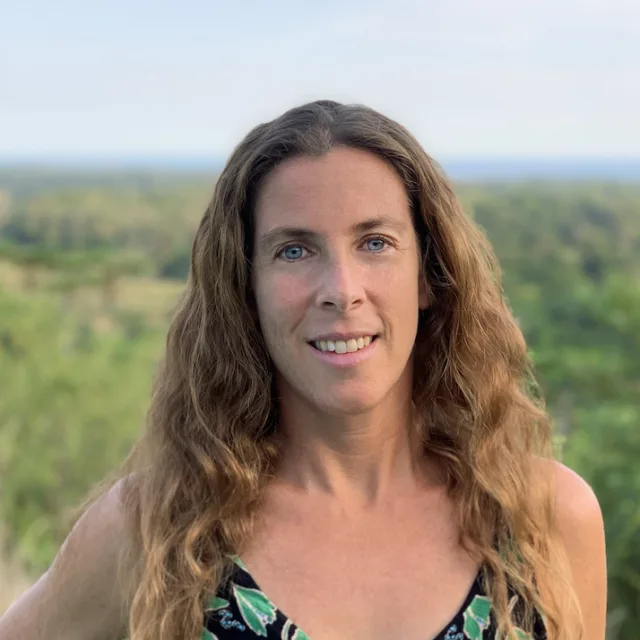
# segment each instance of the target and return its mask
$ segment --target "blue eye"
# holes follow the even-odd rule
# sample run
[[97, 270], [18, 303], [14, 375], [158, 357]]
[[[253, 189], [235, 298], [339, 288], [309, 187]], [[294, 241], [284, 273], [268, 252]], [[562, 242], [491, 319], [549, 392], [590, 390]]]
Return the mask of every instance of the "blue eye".
[[302, 253], [303, 249], [300, 245], [290, 245], [283, 248], [280, 253], [282, 255], [289, 261], [295, 261], [301, 257], [302, 257]]
[[[293, 262], [298, 261], [304, 257], [304, 252], [306, 249], [302, 244], [290, 244], [281, 248], [274, 257], [283, 259], [287, 262]], [[390, 249], [390, 245], [395, 246], [393, 242], [382, 236], [374, 236], [364, 240], [363, 245], [369, 244], [369, 251], [372, 253], [385, 253]], [[377, 248], [371, 248], [371, 243], [379, 243]]]
[[[384, 238], [378, 237], [376, 238], [371, 238], [366, 242], [370, 243], [375, 242], [383, 244], [383, 245], [386, 244], [386, 240]], [[381, 246], [379, 250], [384, 250], [385, 246]], [[379, 251], [373, 251], [376, 252], [381, 252]]]

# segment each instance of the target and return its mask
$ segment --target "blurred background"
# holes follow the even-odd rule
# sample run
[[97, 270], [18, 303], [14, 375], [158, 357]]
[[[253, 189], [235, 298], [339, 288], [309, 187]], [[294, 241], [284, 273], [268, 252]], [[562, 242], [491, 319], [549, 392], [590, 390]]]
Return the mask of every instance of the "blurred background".
[[405, 124], [451, 176], [468, 214], [486, 230], [502, 264], [507, 295], [526, 335], [562, 447], [562, 460], [588, 479], [600, 500], [606, 524], [609, 571], [608, 640], [637, 640], [640, 621], [640, 4], [635, 0], [384, 0], [325, 0], [321, 3], [200, 0], [92, 3], [75, 0], [28, 0], [3, 6], [0, 24], [0, 536], [0, 612], [46, 569], [67, 532], [66, 511], [123, 458], [141, 430], [153, 376], [172, 311], [185, 282], [192, 238], [227, 155], [251, 127], [303, 102], [321, 97], [368, 104]]

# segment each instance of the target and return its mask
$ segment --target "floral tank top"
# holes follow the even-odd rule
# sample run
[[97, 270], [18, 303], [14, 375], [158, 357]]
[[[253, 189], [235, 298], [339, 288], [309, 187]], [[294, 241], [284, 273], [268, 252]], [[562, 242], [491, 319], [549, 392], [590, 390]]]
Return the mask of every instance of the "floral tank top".
[[[269, 640], [312, 640], [304, 631], [295, 625], [268, 597], [260, 588], [240, 559], [235, 558], [236, 568], [231, 580], [219, 590], [218, 594], [209, 602], [205, 612], [204, 627], [201, 640], [253, 640], [257, 638], [265, 638]], [[483, 594], [481, 573], [479, 573], [461, 607], [454, 617], [434, 638], [424, 640], [492, 640], [496, 638], [491, 613], [491, 601]], [[541, 621], [537, 620], [533, 636], [520, 630], [516, 630], [517, 640], [544, 640], [548, 639]]]

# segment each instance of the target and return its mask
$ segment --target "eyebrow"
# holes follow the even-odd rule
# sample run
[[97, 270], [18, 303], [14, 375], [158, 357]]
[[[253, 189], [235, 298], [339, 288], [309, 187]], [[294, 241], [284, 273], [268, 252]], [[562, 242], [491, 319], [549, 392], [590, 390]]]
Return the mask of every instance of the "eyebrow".
[[[291, 239], [311, 241], [316, 239], [322, 235], [307, 228], [287, 226], [281, 226], [273, 229], [263, 234], [259, 240], [259, 246], [265, 250], [281, 240]], [[387, 227], [400, 233], [407, 232], [408, 224], [387, 216], [381, 216], [361, 221], [352, 225], [349, 230], [352, 235], [360, 234], [377, 229]]]

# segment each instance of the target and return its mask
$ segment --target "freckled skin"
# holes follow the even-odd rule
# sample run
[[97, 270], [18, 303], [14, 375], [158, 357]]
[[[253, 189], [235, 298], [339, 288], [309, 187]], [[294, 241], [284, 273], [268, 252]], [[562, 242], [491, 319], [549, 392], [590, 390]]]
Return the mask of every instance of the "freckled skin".
[[[279, 394], [284, 401], [291, 398], [315, 410], [336, 415], [363, 414], [386, 402], [390, 406], [405, 404], [411, 385], [410, 357], [416, 335], [419, 309], [426, 306], [427, 294], [420, 285], [418, 250], [407, 197], [401, 180], [394, 170], [375, 155], [365, 151], [338, 147], [321, 157], [288, 159], [269, 174], [263, 184], [256, 203], [254, 247], [254, 286], [262, 332], [275, 365]], [[380, 334], [372, 357], [353, 368], [339, 370], [317, 360], [307, 341], [323, 333], [362, 330]], [[260, 240], [271, 231], [283, 226], [304, 228], [317, 234], [310, 240], [282, 236], [267, 245]], [[356, 232], [351, 229], [354, 224], [383, 216], [397, 223]]]

